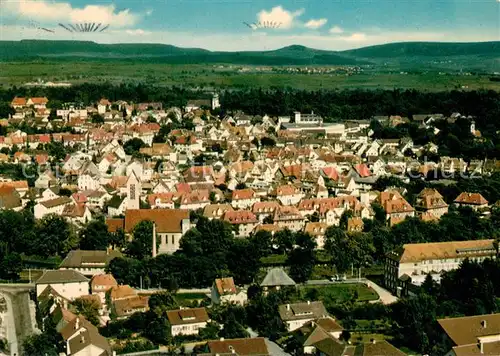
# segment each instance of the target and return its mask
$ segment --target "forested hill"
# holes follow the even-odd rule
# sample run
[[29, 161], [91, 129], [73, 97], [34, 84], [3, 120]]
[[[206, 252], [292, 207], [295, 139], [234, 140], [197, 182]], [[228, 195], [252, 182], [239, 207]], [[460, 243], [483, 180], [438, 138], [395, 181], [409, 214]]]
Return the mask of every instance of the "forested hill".
[[454, 43], [420, 42], [394, 43], [343, 51], [333, 51], [319, 50], [297, 45], [290, 46], [275, 50], [267, 51], [216, 52], [197, 48], [182, 48], [170, 45], [160, 44], [100, 44], [88, 41], [59, 41], [37, 40], [23, 40], [21, 41], [0, 41], [0, 60], [11, 60], [20, 61], [37, 59], [60, 60], [126, 60], [168, 63], [224, 63], [258, 65], [352, 65], [375, 64], [391, 62], [406, 63], [425, 62], [434, 60], [439, 61], [452, 58], [458, 59], [462, 62], [471, 64], [480, 60], [495, 61], [500, 59], [500, 42]]

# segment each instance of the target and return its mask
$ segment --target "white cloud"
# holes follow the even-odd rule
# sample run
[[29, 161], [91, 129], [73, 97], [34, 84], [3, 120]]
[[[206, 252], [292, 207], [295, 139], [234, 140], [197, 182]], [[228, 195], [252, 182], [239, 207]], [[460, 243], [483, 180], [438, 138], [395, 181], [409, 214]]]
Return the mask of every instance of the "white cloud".
[[257, 14], [257, 21], [261, 23], [272, 23], [279, 24], [279, 28], [284, 29], [288, 29], [292, 27], [295, 19], [304, 13], [304, 9], [302, 9], [292, 12], [285, 9], [281, 6], [275, 6], [270, 11], [262, 10]]
[[113, 27], [124, 27], [133, 25], [138, 22], [139, 16], [135, 14], [131, 13], [129, 9], [117, 11], [115, 5], [87, 5], [82, 8], [74, 8], [69, 2], [53, 2], [45, 0], [7, 0], [5, 8], [9, 11], [21, 17], [31, 19], [35, 19], [40, 22], [56, 21], [76, 23], [81, 22], [94, 22], [98, 23], [109, 24]]
[[364, 33], [352, 33], [352, 34], [348, 36], [343, 36], [339, 38], [342, 39], [342, 40], [352, 42], [362, 42], [367, 40], [367, 35]]
[[341, 27], [337, 26], [333, 26], [329, 31], [330, 33], [335, 34], [340, 34], [344, 32], [344, 31]]
[[320, 19], [312, 19], [307, 22], [304, 26], [307, 28], [312, 29], [317, 29], [323, 26], [327, 23], [327, 19], [326, 18], [322, 18]]
[[151, 32], [150, 31], [146, 31], [142, 29], [135, 29], [133, 30], [126, 30], [125, 32], [130, 35], [137, 36], [143, 36], [151, 34]]

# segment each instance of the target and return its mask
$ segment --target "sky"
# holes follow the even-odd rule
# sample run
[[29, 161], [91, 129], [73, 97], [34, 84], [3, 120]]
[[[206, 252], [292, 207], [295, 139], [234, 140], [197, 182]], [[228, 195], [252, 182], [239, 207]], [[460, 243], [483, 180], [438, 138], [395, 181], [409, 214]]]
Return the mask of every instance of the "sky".
[[[463, 42], [500, 40], [500, 0], [275, 0], [113, 0], [0, 0], [0, 40], [43, 39], [90, 40], [101, 43], [162, 43], [185, 47], [193, 47], [224, 51], [247, 50], [271, 50], [295, 44], [321, 49], [342, 50], [392, 42], [421, 41]], [[75, 24], [83, 22], [98, 22], [109, 26], [105, 31], [93, 33], [71, 33], [57, 24]]]

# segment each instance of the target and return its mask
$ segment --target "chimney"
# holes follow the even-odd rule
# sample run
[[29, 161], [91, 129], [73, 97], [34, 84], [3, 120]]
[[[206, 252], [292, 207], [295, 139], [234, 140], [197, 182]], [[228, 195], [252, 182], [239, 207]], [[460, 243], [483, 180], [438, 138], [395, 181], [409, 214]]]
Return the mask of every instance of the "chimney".
[[80, 322], [79, 317], [77, 317], [75, 323], [75, 330], [78, 330], [80, 326]]
[[487, 326], [487, 321], [486, 320], [482, 320], [481, 323], [482, 328], [486, 328]]
[[229, 349], [231, 352], [231, 354], [236, 354], [234, 347], [231, 345], [229, 345]]
[[371, 344], [376, 344], [376, 340], [373, 338], [371, 339], [370, 340]]
[[80, 334], [81, 340], [80, 338], [80, 343], [83, 343], [81, 344], [85, 343], [85, 337], [83, 333]]
[[220, 341], [224, 341], [225, 340], [223, 336], [222, 338], [221, 336]]
[[480, 350], [480, 354], [484, 354], [484, 349], [483, 342], [480, 340], [478, 340], [478, 344], [480, 345], [478, 345]]
[[156, 244], [157, 246], [156, 235], [156, 224], [157, 223], [153, 222], [153, 226], [152, 239], [153, 239], [152, 246], [152, 257], [155, 258], [157, 254], [157, 249]]
[[289, 311], [290, 311], [290, 304], [287, 304], [286, 306], [286, 310]]
[[309, 300], [307, 301], [307, 305], [310, 305], [311, 304]]

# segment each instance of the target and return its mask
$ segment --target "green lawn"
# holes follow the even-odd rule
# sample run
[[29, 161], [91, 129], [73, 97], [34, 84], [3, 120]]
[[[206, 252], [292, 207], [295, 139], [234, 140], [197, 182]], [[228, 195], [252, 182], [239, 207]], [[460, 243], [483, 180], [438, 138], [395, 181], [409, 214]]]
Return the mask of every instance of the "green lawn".
[[355, 299], [356, 302], [365, 302], [379, 299], [377, 293], [372, 289], [363, 284], [345, 284], [339, 283], [337, 284], [333, 284], [322, 286], [305, 286], [301, 288], [301, 292], [305, 297], [317, 295], [317, 299], [324, 301], [325, 305], [329, 305], [341, 303]]
[[206, 298], [206, 294], [202, 293], [179, 293], [175, 295], [175, 298], [177, 302], [180, 306], [186, 307], [191, 306], [194, 301], [199, 302]]

